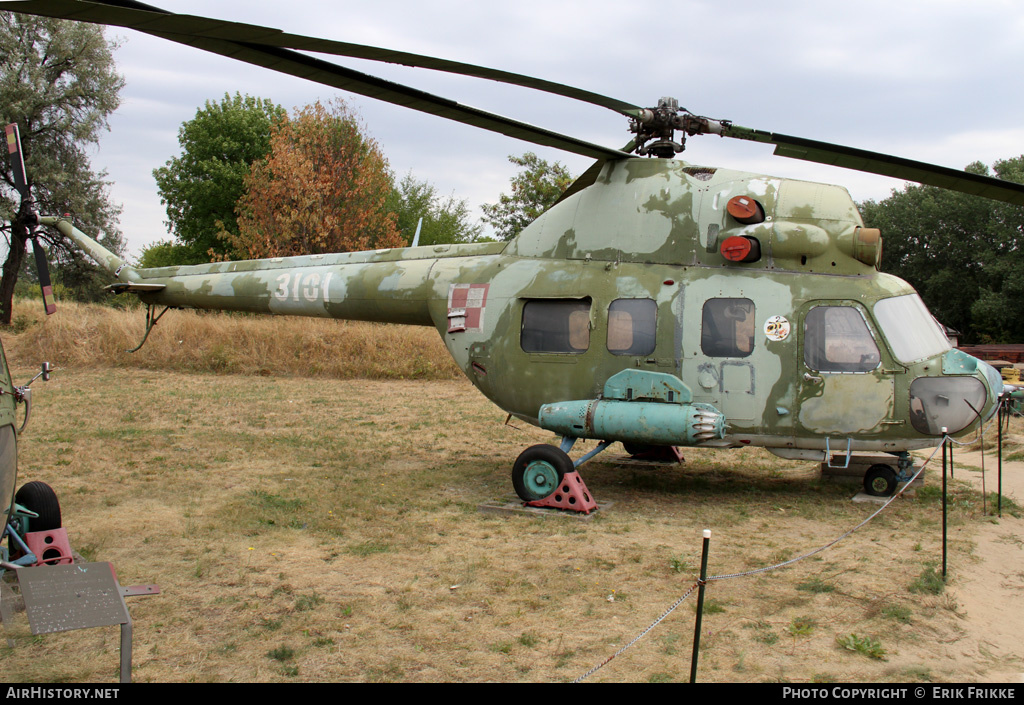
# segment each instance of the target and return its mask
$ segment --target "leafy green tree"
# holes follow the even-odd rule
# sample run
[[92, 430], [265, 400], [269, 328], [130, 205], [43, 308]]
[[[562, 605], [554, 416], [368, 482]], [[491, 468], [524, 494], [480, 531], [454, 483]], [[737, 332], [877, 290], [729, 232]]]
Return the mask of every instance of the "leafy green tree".
[[[1020, 296], [1024, 286], [1020, 273], [1024, 264], [1024, 208], [929, 186], [908, 186], [880, 202], [869, 201], [859, 205], [867, 226], [881, 228], [884, 241], [882, 269], [903, 278], [915, 287], [939, 321], [960, 331], [967, 342], [1021, 342], [1024, 338], [1024, 324], [1014, 323], [1024, 301]], [[994, 166], [995, 175], [1001, 178], [1024, 182], [1024, 157], [997, 162]], [[977, 161], [967, 167], [967, 171], [989, 175], [990, 170]]]
[[268, 100], [236, 93], [233, 97], [226, 94], [220, 102], [207, 101], [194, 118], [180, 126], [178, 138], [182, 153], [153, 172], [175, 241], [158, 243], [143, 252], [142, 261], [148, 264], [155, 258], [163, 264], [195, 264], [235, 254], [226, 240], [218, 237], [220, 230], [238, 236], [235, 208], [244, 191], [244, 183], [253, 163], [265, 158], [270, 150], [271, 128], [286, 116], [285, 110]]
[[[988, 277], [971, 309], [974, 324], [983, 341], [1024, 343], [1024, 271], [1024, 208], [1001, 203], [992, 203], [993, 260], [987, 268]], [[1024, 155], [994, 163], [993, 169], [997, 177], [1024, 184]]]
[[[116, 224], [120, 209], [109, 203], [105, 174], [92, 172], [86, 150], [107, 126], [107, 117], [118, 106], [124, 79], [116, 73], [111, 44], [105, 40], [101, 26], [0, 12], [0, 121], [19, 125], [28, 183], [40, 214], [71, 214], [79, 228], [95, 234], [107, 248], [119, 253], [125, 248]], [[30, 206], [15, 190], [9, 161], [4, 157], [0, 185], [0, 230], [9, 245], [0, 283], [0, 324], [10, 324], [14, 289], [25, 262], [31, 227]], [[58, 282], [64, 276], [65, 287], [77, 283], [90, 287], [102, 276], [97, 268], [85, 261], [74, 246], [53, 230], [39, 231], [56, 265]]]
[[255, 163], [245, 182], [245, 191], [237, 206], [238, 235], [224, 229], [219, 234], [244, 258], [257, 258], [353, 251], [381, 248], [401, 247], [404, 243], [396, 228], [394, 215], [384, 207], [391, 189], [391, 176], [386, 159], [342, 101], [336, 100], [329, 109], [318, 102], [273, 125], [270, 152], [266, 160]]
[[188, 248], [171, 240], [160, 240], [144, 247], [138, 261], [138, 266], [144, 268], [151, 268], [171, 266], [177, 266], [188, 262]]
[[465, 200], [458, 200], [453, 196], [443, 199], [439, 197], [434, 186], [425, 180], [417, 180], [410, 171], [392, 191], [387, 204], [388, 211], [395, 214], [398, 229], [407, 244], [411, 244], [419, 222], [422, 217], [419, 245], [427, 245], [472, 242], [478, 240], [483, 227], [470, 222], [468, 207]]
[[510, 240], [546, 210], [553, 205], [574, 180], [564, 165], [558, 162], [550, 164], [530, 151], [519, 157], [510, 155], [508, 160], [522, 169], [511, 181], [511, 194], [501, 194], [498, 203], [482, 205], [484, 222], [490, 223], [501, 240]]

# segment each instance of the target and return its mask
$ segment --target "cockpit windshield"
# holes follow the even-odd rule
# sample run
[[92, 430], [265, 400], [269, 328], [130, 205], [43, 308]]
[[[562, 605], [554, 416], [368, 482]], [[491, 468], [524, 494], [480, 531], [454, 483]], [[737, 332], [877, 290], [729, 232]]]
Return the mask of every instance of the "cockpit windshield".
[[938, 355], [943, 353], [951, 348], [950, 342], [941, 328], [917, 294], [911, 294], [880, 300], [874, 306], [874, 315], [894, 355], [900, 362], [910, 363]]

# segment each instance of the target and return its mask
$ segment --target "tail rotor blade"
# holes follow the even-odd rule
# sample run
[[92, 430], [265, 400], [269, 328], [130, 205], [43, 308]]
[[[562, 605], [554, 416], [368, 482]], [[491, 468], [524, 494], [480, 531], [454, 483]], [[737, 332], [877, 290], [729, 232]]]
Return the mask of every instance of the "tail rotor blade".
[[39, 241], [38, 237], [33, 237], [32, 241], [42, 295], [45, 313], [50, 315], [56, 312], [56, 306], [53, 299], [53, 291], [49, 273], [46, 252]]
[[25, 166], [21, 148], [20, 137], [17, 124], [10, 124], [5, 126], [5, 132], [7, 147], [12, 168], [15, 187], [23, 199], [29, 198], [29, 190], [27, 182]]

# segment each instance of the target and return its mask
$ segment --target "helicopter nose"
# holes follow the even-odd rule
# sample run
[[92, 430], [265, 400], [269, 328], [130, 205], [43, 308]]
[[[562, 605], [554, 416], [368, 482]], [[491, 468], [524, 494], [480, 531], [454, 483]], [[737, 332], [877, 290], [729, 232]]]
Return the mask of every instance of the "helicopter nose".
[[970, 427], [980, 418], [984, 422], [993, 416], [997, 408], [998, 398], [1004, 387], [1000, 373], [989, 364], [956, 350], [951, 350], [942, 359], [942, 376], [917, 378], [910, 387], [911, 423], [917, 431], [930, 435], [941, 435], [944, 428], [948, 434], [956, 434]]

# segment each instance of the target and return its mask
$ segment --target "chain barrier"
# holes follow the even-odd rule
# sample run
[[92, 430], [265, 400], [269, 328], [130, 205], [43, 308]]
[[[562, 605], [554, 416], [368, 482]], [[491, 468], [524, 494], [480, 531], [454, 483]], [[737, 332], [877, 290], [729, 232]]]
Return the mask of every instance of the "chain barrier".
[[[905, 483], [903, 487], [891, 497], [877, 510], [853, 528], [826, 544], [802, 555], [780, 563], [744, 572], [706, 577], [706, 582], [717, 581], [750, 576], [784, 568], [815, 555], [833, 546], [854, 533], [870, 522], [906, 491], [909, 486], [918, 478], [947, 440], [953, 440], [950, 436], [944, 435], [941, 441], [931, 452], [914, 475]], [[572, 682], [579, 683], [598, 671], [632, 646], [659, 624], [681, 604], [699, 585], [699, 580], [692, 585], [690, 589], [649, 626], [628, 643], [604, 661]], [[983, 432], [983, 428], [979, 428], [979, 433]]]
[[699, 586], [699, 582], [695, 582], [686, 593], [685, 593], [655, 621], [632, 640], [604, 661], [573, 681], [574, 684], [582, 681], [605, 666], [636, 643], [673, 612]]

